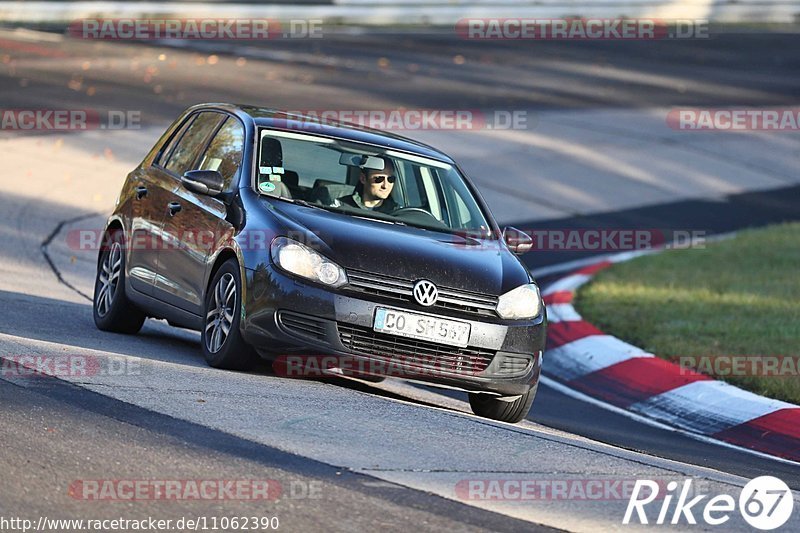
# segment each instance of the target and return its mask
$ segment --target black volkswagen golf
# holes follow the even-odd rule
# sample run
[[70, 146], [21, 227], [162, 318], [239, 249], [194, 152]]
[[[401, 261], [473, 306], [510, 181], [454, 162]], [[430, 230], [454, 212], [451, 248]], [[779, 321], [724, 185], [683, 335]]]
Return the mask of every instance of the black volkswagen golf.
[[479, 194], [454, 161], [436, 149], [402, 137], [342, 123], [325, 123], [268, 109], [222, 104], [192, 106], [172, 124], [139, 166], [128, 175], [105, 230], [105, 243], [99, 255], [94, 300], [94, 320], [101, 330], [135, 334], [148, 316], [167, 320], [171, 325], [200, 330], [203, 355], [212, 367], [248, 370], [261, 356], [268, 359], [320, 355], [348, 360], [353, 374], [370, 380], [395, 375], [466, 391], [475, 414], [514, 423], [525, 418], [537, 389], [545, 340], [546, 317], [538, 286], [517, 256], [531, 248], [531, 238], [513, 227], [500, 230]]

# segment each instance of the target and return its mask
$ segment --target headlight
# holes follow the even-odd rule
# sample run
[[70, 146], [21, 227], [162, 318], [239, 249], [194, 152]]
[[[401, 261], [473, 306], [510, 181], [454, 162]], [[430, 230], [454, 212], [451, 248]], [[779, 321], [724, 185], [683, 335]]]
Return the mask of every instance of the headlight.
[[539, 315], [542, 309], [542, 301], [537, 284], [527, 284], [516, 288], [500, 296], [496, 309], [499, 316], [506, 319], [520, 319], [533, 318]]
[[278, 237], [273, 240], [271, 247], [271, 256], [274, 263], [284, 270], [295, 275], [326, 285], [336, 287], [343, 285], [347, 282], [345, 271], [338, 265], [307, 246], [296, 241], [283, 237]]

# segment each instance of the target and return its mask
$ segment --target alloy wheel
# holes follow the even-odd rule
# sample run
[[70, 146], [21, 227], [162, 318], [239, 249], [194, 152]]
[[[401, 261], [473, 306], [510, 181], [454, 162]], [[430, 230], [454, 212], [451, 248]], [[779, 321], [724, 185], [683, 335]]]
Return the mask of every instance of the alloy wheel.
[[114, 242], [109, 251], [104, 257], [99, 275], [100, 288], [97, 292], [96, 300], [97, 312], [100, 317], [104, 316], [109, 312], [118, 288], [118, 283], [121, 271], [122, 255], [122, 247], [118, 242]]
[[228, 336], [233, 323], [236, 298], [236, 283], [232, 274], [226, 272], [218, 281], [213, 291], [213, 308], [207, 313], [205, 330], [206, 346], [210, 353], [215, 353], [220, 350]]

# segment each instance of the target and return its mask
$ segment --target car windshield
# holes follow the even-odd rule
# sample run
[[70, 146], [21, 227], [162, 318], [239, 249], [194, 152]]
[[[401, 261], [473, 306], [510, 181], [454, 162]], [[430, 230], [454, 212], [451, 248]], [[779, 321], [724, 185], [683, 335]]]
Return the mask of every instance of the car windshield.
[[460, 174], [451, 164], [394, 150], [337, 139], [298, 133], [262, 129], [260, 133], [257, 189], [260, 194], [319, 207], [345, 215], [371, 218], [450, 233], [463, 232], [476, 236], [491, 237], [491, 229], [484, 214]]

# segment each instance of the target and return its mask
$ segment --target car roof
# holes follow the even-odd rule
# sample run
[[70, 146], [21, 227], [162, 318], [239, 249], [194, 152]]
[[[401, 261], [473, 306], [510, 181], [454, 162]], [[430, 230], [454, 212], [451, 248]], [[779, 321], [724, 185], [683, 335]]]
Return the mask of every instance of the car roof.
[[256, 126], [279, 130], [316, 135], [379, 146], [434, 159], [448, 163], [456, 164], [451, 158], [442, 152], [426, 144], [392, 133], [344, 122], [325, 120], [316, 117], [295, 113], [291, 113], [271, 108], [223, 103], [211, 103], [193, 106], [193, 110], [205, 108], [212, 108], [223, 109], [240, 116], [246, 116], [253, 120]]

